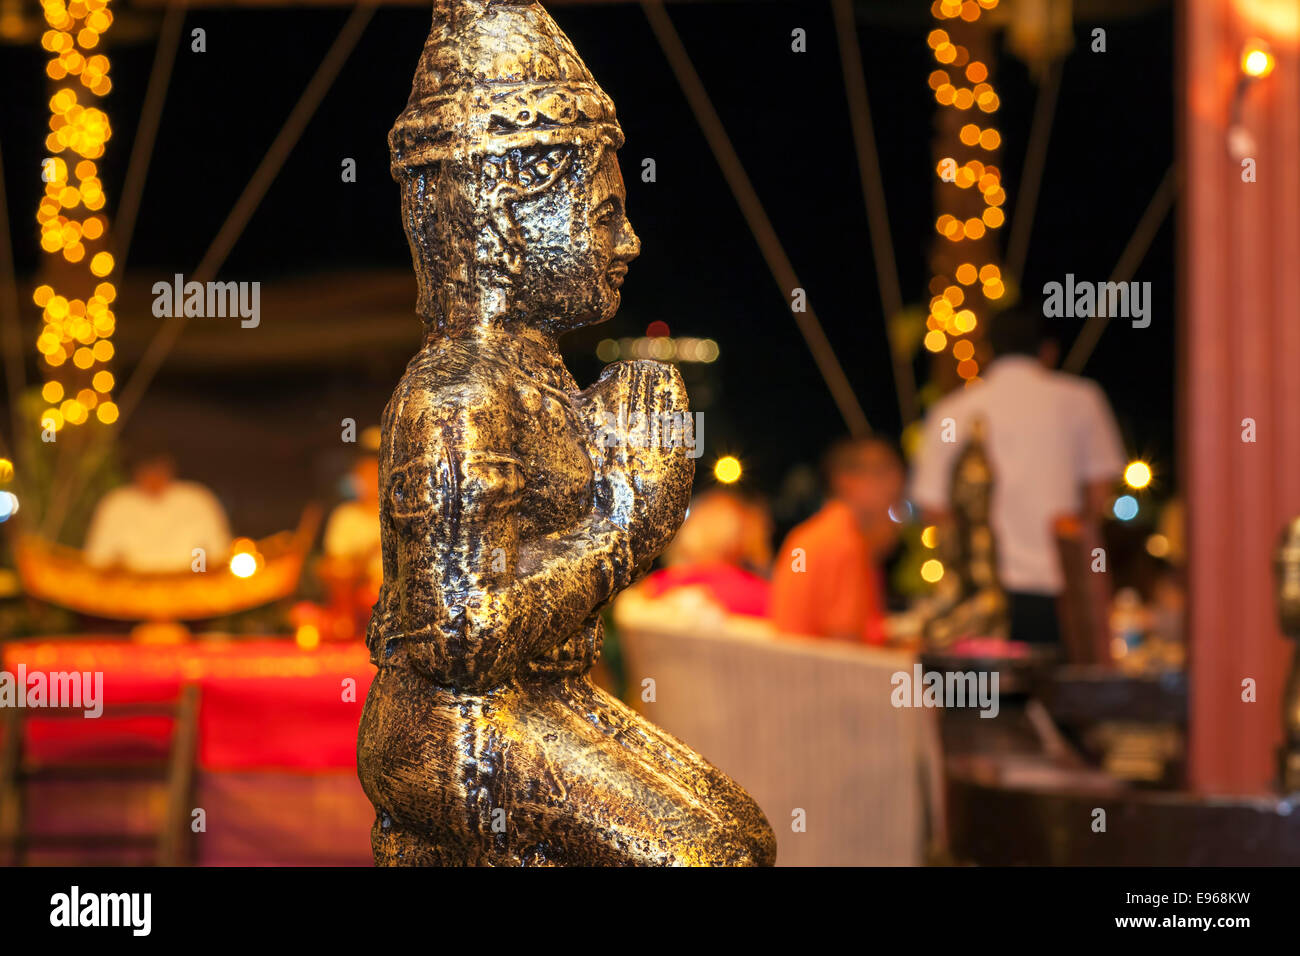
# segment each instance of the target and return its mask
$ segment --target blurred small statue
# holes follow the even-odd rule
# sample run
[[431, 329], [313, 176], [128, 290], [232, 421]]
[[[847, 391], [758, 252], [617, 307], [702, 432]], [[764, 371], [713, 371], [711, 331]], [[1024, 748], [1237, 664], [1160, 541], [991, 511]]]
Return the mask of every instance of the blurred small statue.
[[1006, 639], [1009, 634], [1007, 599], [998, 581], [996, 546], [990, 519], [994, 478], [985, 447], [984, 422], [976, 419], [972, 424], [972, 436], [954, 463], [951, 486], [952, 522], [940, 532], [939, 553], [945, 572], [936, 589], [939, 601], [935, 614], [926, 622], [923, 632], [927, 646], [933, 649], [946, 649], [963, 637], [993, 637]]
[[367, 633], [376, 675], [363, 712], [358, 744], [359, 778], [376, 811], [371, 844], [380, 865], [754, 865], [774, 862], [775, 838], [761, 811], [742, 789], [698, 755], [589, 682], [602, 643], [601, 608], [649, 568], [683, 521], [694, 464], [682, 442], [644, 440], [658, 428], [610, 439], [610, 422], [687, 420], [687, 397], [675, 367], [651, 361], [616, 363], [582, 392], [558, 354], [557, 335], [613, 317], [628, 264], [640, 250], [624, 211], [625, 191], [615, 152], [624, 142], [611, 102], [541, 4], [519, 0], [434, 0], [433, 27], [416, 71], [410, 102], [390, 133], [392, 164], [418, 280], [424, 339], [384, 413], [379, 467], [383, 584]]
[[1280, 752], [1281, 787], [1284, 793], [1300, 793], [1300, 516], [1288, 523], [1283, 531], [1275, 559], [1277, 603], [1281, 629], [1285, 635], [1297, 644], [1283, 701], [1283, 742]]

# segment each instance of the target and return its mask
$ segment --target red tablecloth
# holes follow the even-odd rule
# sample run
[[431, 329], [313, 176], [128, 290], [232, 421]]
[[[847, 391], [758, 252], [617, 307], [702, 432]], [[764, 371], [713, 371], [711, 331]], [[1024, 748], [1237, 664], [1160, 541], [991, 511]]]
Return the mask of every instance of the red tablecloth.
[[106, 715], [97, 719], [44, 719], [37, 708], [26, 712], [28, 756], [38, 760], [64, 760], [165, 752], [173, 724], [167, 717], [111, 717], [114, 704], [175, 699], [183, 682], [195, 682], [201, 690], [198, 763], [205, 770], [271, 769], [312, 771], [354, 768], [358, 721], [374, 671], [362, 644], [328, 645], [306, 651], [288, 640], [231, 640], [201, 640], [177, 646], [138, 645], [125, 642], [65, 640], [13, 643], [4, 646], [4, 669], [15, 674], [20, 663], [29, 672], [102, 672]]

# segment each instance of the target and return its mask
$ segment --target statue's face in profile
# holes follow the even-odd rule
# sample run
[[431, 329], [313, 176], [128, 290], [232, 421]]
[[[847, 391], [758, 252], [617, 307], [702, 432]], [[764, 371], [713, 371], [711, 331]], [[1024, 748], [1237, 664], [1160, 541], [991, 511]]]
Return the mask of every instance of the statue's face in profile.
[[530, 314], [559, 332], [605, 321], [615, 315], [629, 262], [639, 254], [640, 244], [626, 216], [624, 183], [614, 150], [598, 150], [580, 150], [570, 171], [541, 194], [515, 206], [514, 212], [523, 236], [525, 252], [523, 266], [514, 298]]

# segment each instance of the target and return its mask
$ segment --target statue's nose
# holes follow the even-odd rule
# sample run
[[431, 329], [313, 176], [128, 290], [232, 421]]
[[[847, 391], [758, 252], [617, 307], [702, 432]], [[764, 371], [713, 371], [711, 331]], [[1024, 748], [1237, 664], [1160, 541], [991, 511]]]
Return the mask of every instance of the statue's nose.
[[624, 218], [620, 235], [620, 240], [617, 250], [618, 257], [629, 261], [639, 256], [641, 249], [641, 243], [628, 220]]

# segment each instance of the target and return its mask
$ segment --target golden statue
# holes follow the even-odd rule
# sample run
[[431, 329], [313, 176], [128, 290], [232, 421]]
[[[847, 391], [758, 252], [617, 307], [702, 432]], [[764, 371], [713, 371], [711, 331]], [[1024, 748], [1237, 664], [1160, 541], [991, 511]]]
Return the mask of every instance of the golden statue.
[[390, 134], [393, 175], [401, 187], [403, 220], [417, 272], [424, 339], [384, 412], [380, 463], [383, 582], [367, 636], [377, 673], [365, 706], [358, 742], [359, 777], [376, 811], [371, 844], [380, 865], [754, 865], [774, 862], [775, 838], [761, 811], [744, 790], [694, 752], [589, 682], [602, 642], [601, 607], [648, 569], [683, 521], [694, 473], [681, 439], [690, 422], [685, 388], [675, 367], [648, 360], [613, 364], [588, 390], [579, 390], [557, 351], [557, 335], [613, 317], [628, 264], [640, 250], [624, 211], [625, 190], [615, 153], [624, 140], [611, 102], [542, 5], [524, 0], [434, 0], [432, 29], [417, 68], [410, 100]]

